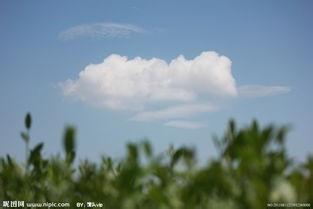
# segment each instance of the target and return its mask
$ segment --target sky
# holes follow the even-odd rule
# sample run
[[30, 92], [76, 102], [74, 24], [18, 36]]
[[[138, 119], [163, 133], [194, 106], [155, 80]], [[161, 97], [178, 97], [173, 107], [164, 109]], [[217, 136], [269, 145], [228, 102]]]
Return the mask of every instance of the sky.
[[212, 139], [213, 134], [221, 137], [230, 118], [234, 118], [241, 128], [256, 118], [263, 126], [271, 123], [291, 126], [287, 143], [288, 153], [298, 161], [304, 160], [312, 150], [313, 99], [312, 95], [313, 61], [312, 57], [313, 17], [313, 4], [311, 0], [221, 1], [136, 1], [102, 1], [98, 0], [88, 1], [75, 0], [61, 1], [33, 1], [0, 0], [0, 156], [8, 154], [24, 161], [24, 145], [20, 137], [25, 113], [31, 112], [33, 119], [31, 134], [31, 145], [41, 142], [45, 142], [44, 155], [61, 153], [61, 141], [65, 125], [74, 125], [77, 129], [78, 157], [96, 160], [103, 154], [119, 157], [124, 153], [125, 143], [149, 138], [157, 151], [165, 150], [170, 144], [192, 146], [197, 150], [200, 162], [217, 155]]

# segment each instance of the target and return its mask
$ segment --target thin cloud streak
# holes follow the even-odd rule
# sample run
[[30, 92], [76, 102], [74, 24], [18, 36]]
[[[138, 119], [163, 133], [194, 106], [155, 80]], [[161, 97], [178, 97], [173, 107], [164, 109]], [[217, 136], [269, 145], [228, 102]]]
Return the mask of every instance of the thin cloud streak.
[[289, 93], [291, 90], [291, 88], [287, 86], [273, 86], [255, 85], [246, 85], [238, 87], [239, 96], [248, 97], [261, 97], [272, 96]]
[[138, 34], [147, 32], [142, 28], [138, 26], [130, 24], [123, 24], [108, 22], [104, 22], [102, 23], [84, 24], [71, 27], [63, 31], [59, 34], [59, 38], [62, 40], [71, 40], [84, 37], [91, 38], [124, 38], [136, 33]]
[[184, 105], [179, 105], [158, 110], [149, 111], [145, 111], [137, 113], [136, 115], [131, 118], [131, 120], [138, 121], [149, 121], [166, 120], [171, 119], [186, 118], [198, 115], [198, 114], [202, 113], [215, 112], [217, 108], [210, 104], [188, 104]]
[[204, 122], [196, 121], [180, 120], [175, 120], [167, 122], [163, 125], [170, 127], [186, 129], [189, 129], [194, 130], [206, 127], [206, 124]]

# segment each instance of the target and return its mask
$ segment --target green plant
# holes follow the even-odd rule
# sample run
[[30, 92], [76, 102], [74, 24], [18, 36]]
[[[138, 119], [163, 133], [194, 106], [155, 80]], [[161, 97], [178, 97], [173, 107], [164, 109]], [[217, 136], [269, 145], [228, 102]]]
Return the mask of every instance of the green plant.
[[219, 154], [205, 165], [196, 165], [196, 151], [188, 147], [172, 148], [159, 154], [155, 154], [152, 145], [146, 140], [139, 143], [129, 143], [126, 147], [126, 155], [118, 161], [104, 155], [98, 164], [85, 160], [74, 164], [76, 154], [76, 145], [75, 130], [72, 126], [65, 129], [63, 140], [64, 157], [58, 155], [47, 158], [42, 155], [43, 143], [39, 143], [31, 149], [29, 147], [31, 123], [31, 117], [28, 113], [25, 120], [26, 131], [22, 132], [21, 136], [26, 145], [26, 167], [17, 162], [8, 155], [0, 158], [0, 200], [16, 200], [49, 202], [70, 202], [73, 206], [77, 202], [96, 201], [104, 204], [103, 208], [156, 208], [177, 208], [181, 209], [206, 208], [216, 209], [221, 208], [265, 208], [267, 203], [274, 202], [292, 202], [313, 203], [313, 156], [309, 157], [305, 163], [293, 163], [292, 159], [287, 155], [285, 144], [287, 128], [270, 125], [262, 128], [255, 120], [247, 127], [238, 129], [234, 121], [230, 121], [224, 137], [219, 138], [215, 136], [214, 140]]

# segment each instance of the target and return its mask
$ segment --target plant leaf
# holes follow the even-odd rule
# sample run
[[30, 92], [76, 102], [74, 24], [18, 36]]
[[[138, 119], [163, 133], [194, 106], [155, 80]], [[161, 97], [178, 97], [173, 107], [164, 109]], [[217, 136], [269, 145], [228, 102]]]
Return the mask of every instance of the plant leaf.
[[28, 112], [25, 118], [25, 127], [29, 130], [31, 127], [32, 120], [30, 112], [29, 114]]

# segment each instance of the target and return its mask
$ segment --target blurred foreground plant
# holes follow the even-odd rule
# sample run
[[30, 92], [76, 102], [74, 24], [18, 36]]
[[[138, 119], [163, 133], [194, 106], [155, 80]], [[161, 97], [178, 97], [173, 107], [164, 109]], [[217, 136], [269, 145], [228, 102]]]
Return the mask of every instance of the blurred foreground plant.
[[261, 127], [255, 120], [247, 127], [238, 129], [234, 121], [230, 121], [225, 134], [222, 138], [215, 137], [214, 140], [219, 152], [218, 156], [203, 166], [196, 165], [196, 155], [195, 150], [187, 147], [173, 148], [159, 154], [155, 154], [151, 145], [147, 140], [137, 143], [128, 143], [124, 158], [117, 160], [103, 156], [101, 162], [97, 164], [86, 160], [79, 162], [78, 166], [73, 165], [76, 154], [75, 130], [72, 126], [65, 129], [63, 140], [64, 158], [58, 155], [46, 158], [42, 155], [43, 143], [39, 143], [30, 150], [29, 145], [30, 139], [31, 117], [28, 113], [25, 119], [25, 131], [20, 134], [26, 145], [26, 167], [18, 163], [8, 155], [0, 158], [0, 200], [16, 200], [50, 202], [71, 202], [73, 206], [76, 202], [95, 201], [104, 203], [104, 208], [148, 208], [152, 209], [169, 208], [211, 208], [216, 209], [221, 208], [265, 208], [267, 203], [274, 202], [292, 202], [313, 203], [313, 157], [308, 157], [307, 161], [301, 164], [294, 163], [287, 155], [285, 144], [287, 127], [276, 127], [272, 125]]

